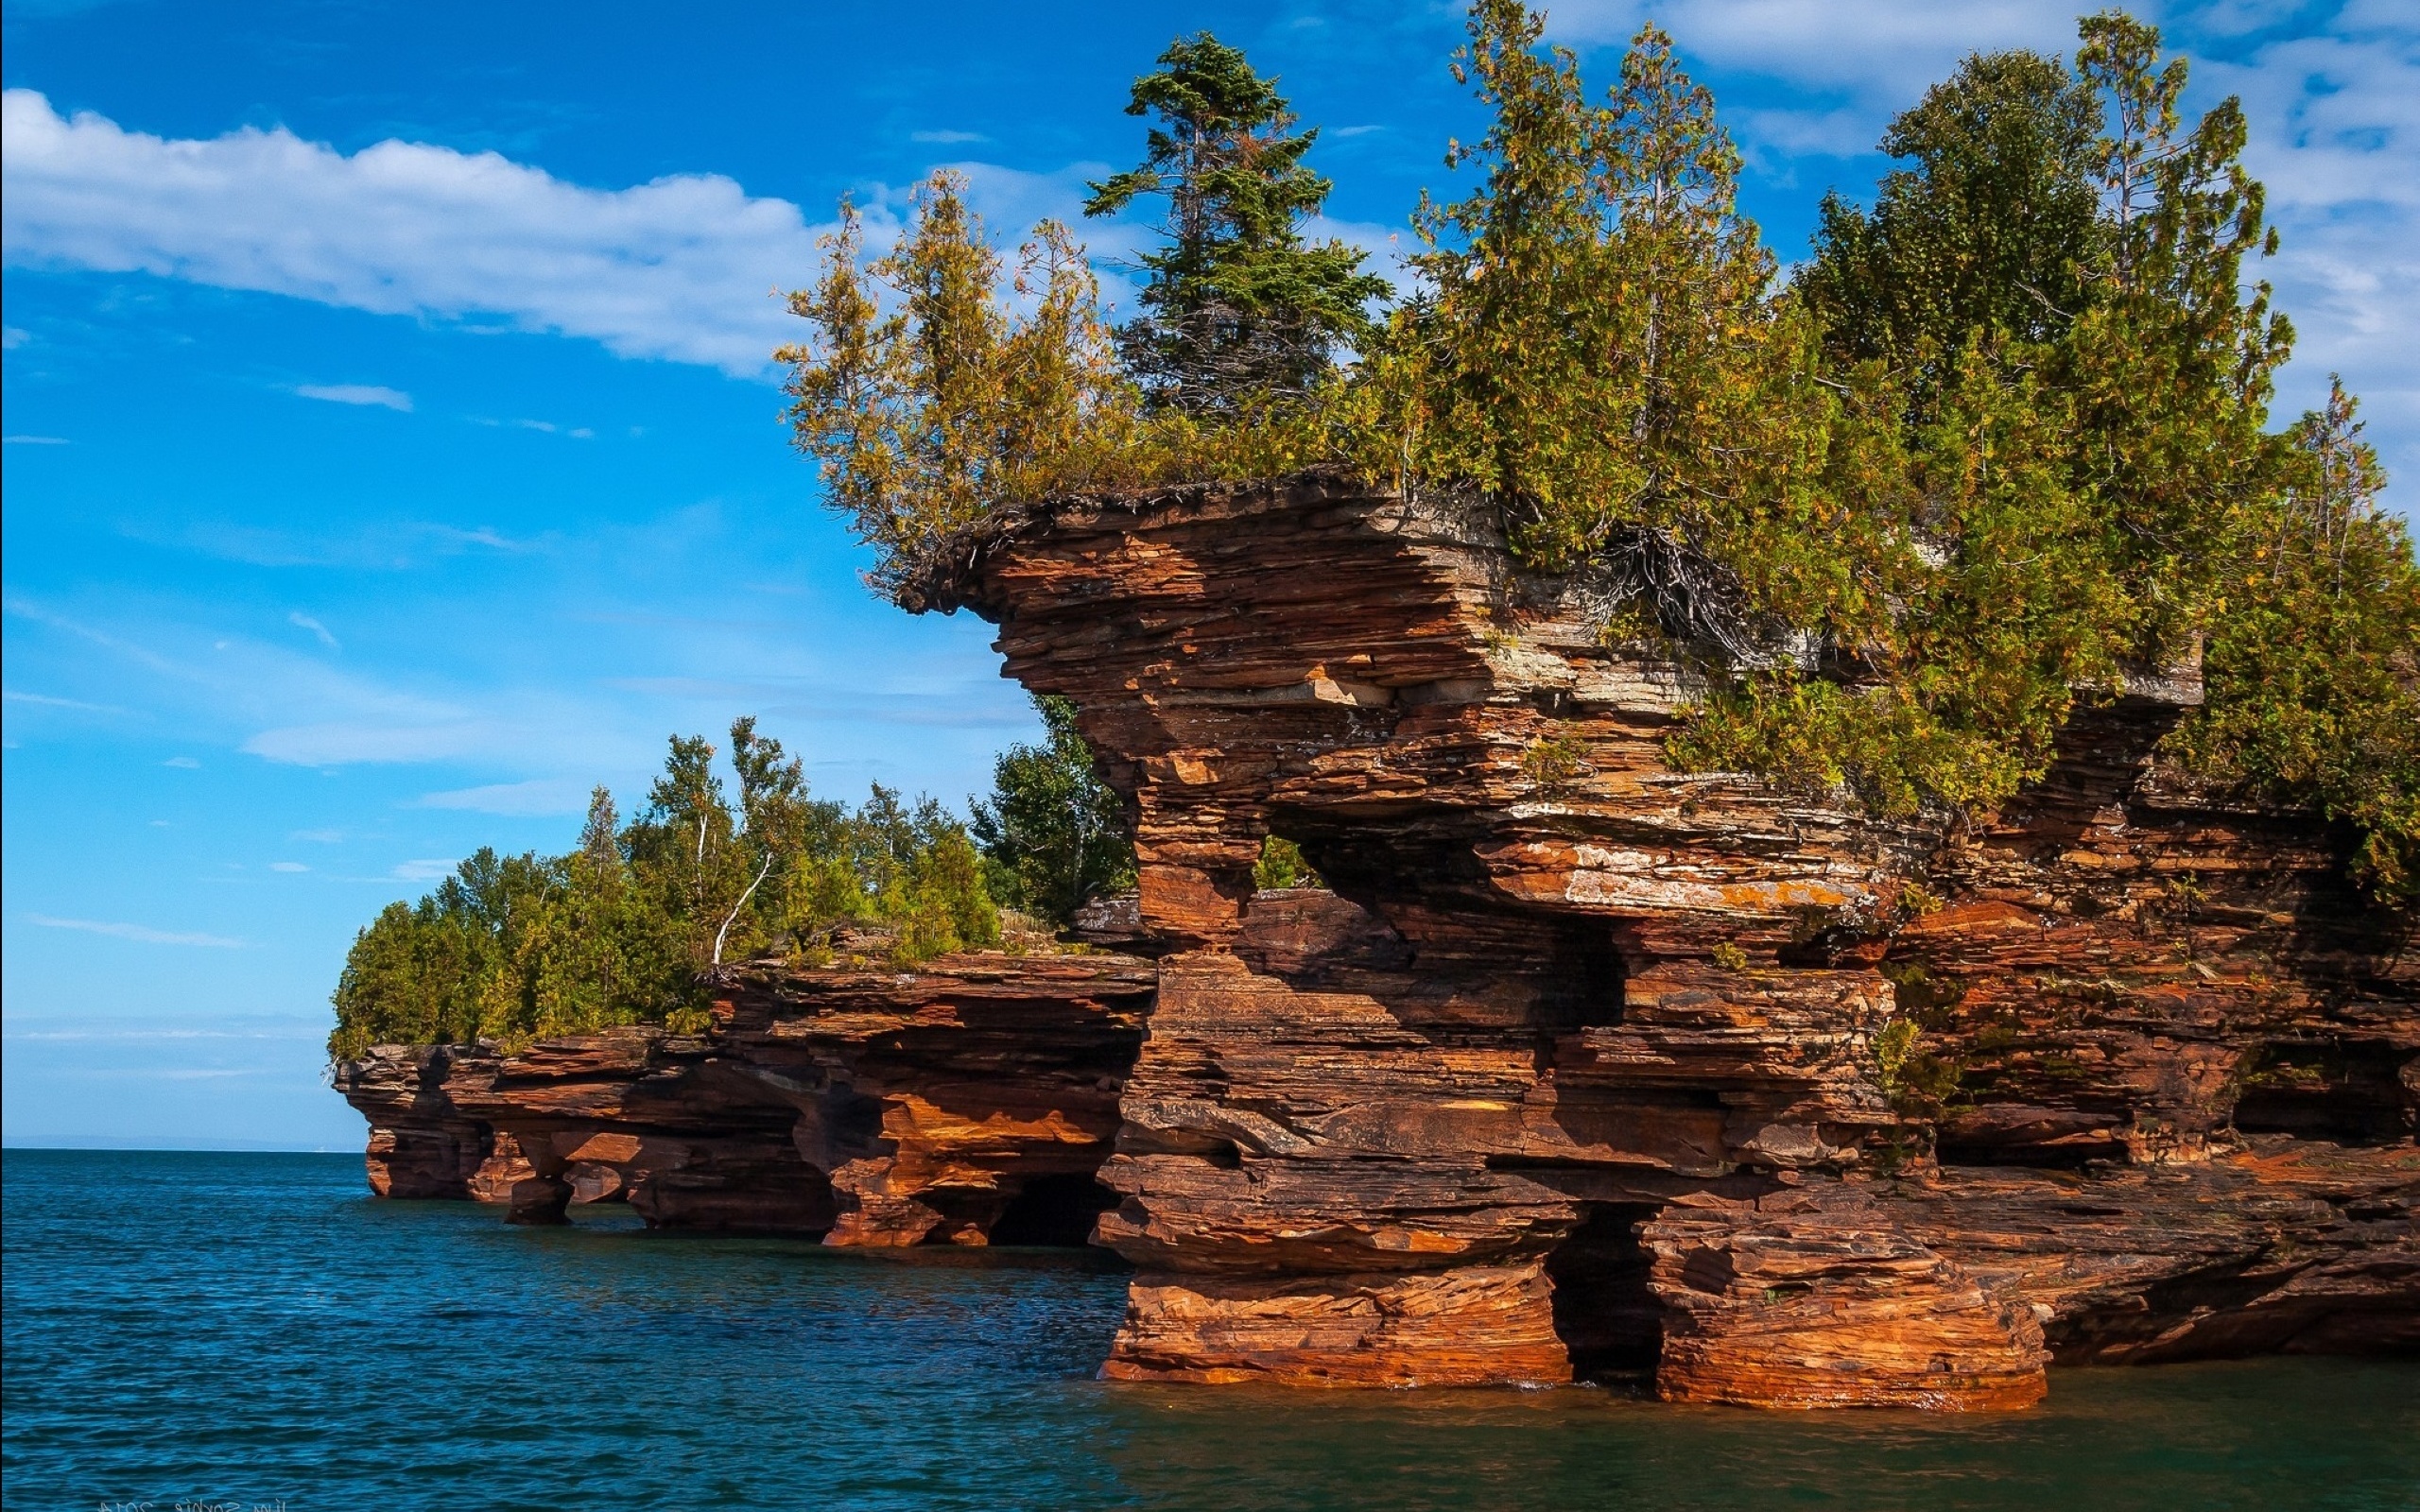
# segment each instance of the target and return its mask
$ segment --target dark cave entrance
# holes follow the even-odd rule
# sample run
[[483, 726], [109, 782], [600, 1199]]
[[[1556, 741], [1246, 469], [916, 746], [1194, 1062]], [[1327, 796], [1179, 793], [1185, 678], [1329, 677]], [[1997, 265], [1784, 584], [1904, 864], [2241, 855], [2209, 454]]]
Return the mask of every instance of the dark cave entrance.
[[1063, 1174], [1028, 1178], [990, 1230], [989, 1243], [994, 1246], [1081, 1247], [1088, 1244], [1094, 1226], [1100, 1213], [1116, 1205], [1116, 1195], [1088, 1174]]
[[1651, 1385], [1662, 1342], [1662, 1308], [1648, 1284], [1651, 1259], [1635, 1236], [1637, 1227], [1659, 1211], [1652, 1204], [1583, 1203], [1582, 1221], [1547, 1258], [1546, 1269], [1554, 1285], [1552, 1307], [1555, 1332], [1568, 1349], [1576, 1380], [1644, 1389]]
[[1558, 1032], [1614, 1025], [1623, 1021], [1628, 968], [1616, 939], [1618, 921], [1591, 918], [1559, 921], [1551, 938], [1549, 963], [1538, 1003], [1539, 1027]]
[[2277, 1133], [2349, 1144], [2391, 1143], [2411, 1132], [2400, 1075], [2406, 1055], [2389, 1043], [2364, 1041], [2278, 1041], [2258, 1052], [2246, 1074], [2233, 1115], [2234, 1127], [2241, 1133]]

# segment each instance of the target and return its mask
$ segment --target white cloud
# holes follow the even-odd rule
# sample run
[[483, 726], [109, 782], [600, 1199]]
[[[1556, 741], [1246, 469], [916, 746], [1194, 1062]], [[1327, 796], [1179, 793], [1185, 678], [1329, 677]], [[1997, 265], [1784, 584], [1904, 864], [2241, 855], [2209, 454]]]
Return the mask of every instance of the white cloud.
[[284, 873], [303, 873], [311, 869], [307, 865], [289, 861], [281, 861], [269, 864], [269, 870]]
[[84, 932], [147, 943], [229, 949], [243, 948], [243, 940], [206, 934], [164, 931], [131, 923], [55, 918], [42, 915], [26, 915], [26, 921], [42, 927]]
[[199, 767], [201, 764], [199, 760], [185, 756], [168, 758], [163, 765], [168, 767], [185, 769], [195, 769]]
[[0, 328], [0, 350], [16, 350], [30, 340], [30, 334], [24, 329], [10, 326]]
[[569, 779], [543, 779], [511, 783], [493, 784], [428, 794], [419, 800], [419, 807], [461, 810], [517, 816], [542, 816], [583, 812], [592, 785]]
[[355, 406], [381, 406], [406, 413], [413, 411], [413, 402], [410, 394], [388, 387], [360, 385], [302, 385], [293, 389], [297, 395], [304, 398]]
[[2408, 480], [2420, 466], [2420, 350], [2411, 337], [2420, 327], [2420, 27], [2409, 14], [2364, 16], [2353, 6], [2338, 16], [2332, 34], [2270, 43], [2238, 63], [2197, 65], [2196, 85], [2242, 95], [2250, 127], [2246, 163], [2267, 186], [2270, 215], [2281, 232], [2281, 254], [2253, 269], [2275, 284], [2278, 303], [2297, 327], [2296, 358], [2280, 382], [2280, 409], [2301, 409], [2321, 403], [2329, 371], [2339, 371], [2365, 403], [2364, 417], [2391, 470]]
[[759, 372], [791, 323], [767, 291], [805, 282], [812, 272], [817, 232], [788, 201], [750, 197], [727, 176], [677, 174], [619, 191], [586, 188], [495, 155], [389, 140], [349, 156], [285, 130], [247, 129], [201, 141], [133, 133], [91, 112], [63, 120], [41, 93], [13, 88], [0, 99], [0, 235], [9, 264], [149, 272], [223, 287], [268, 291], [368, 311], [434, 318], [500, 317], [513, 328], [596, 339], [617, 354], [710, 364], [740, 375]]
[[117, 708], [69, 698], [27, 693], [15, 690], [6, 690], [0, 696], [6, 702], [95, 713], [125, 713]]
[[[813, 223], [790, 201], [749, 196], [735, 180], [718, 174], [672, 175], [622, 190], [583, 187], [500, 156], [389, 140], [349, 156], [285, 130], [247, 128], [210, 139], [171, 139], [131, 130], [89, 111], [63, 119], [41, 92], [13, 88], [0, 97], [0, 236], [10, 266], [146, 272], [220, 287], [265, 291], [351, 308], [441, 319], [501, 320], [507, 328], [595, 339], [620, 355], [708, 364], [743, 377], [766, 374], [771, 348], [797, 337], [800, 328], [770, 292], [812, 278], [828, 221]], [[970, 200], [999, 241], [1012, 245], [1041, 217], [1064, 220], [1104, 259], [1130, 258], [1144, 234], [1132, 221], [1081, 223], [1085, 183], [1110, 170], [1089, 161], [1042, 173], [960, 161]], [[908, 191], [874, 182], [856, 191], [870, 249], [890, 243]], [[409, 409], [409, 395], [372, 385], [312, 385], [294, 390], [313, 399]], [[927, 131], [918, 139], [949, 144], [984, 140], [970, 132]], [[1111, 299], [1129, 292], [1112, 270], [1103, 279]]]
[[929, 129], [910, 132], [910, 140], [919, 144], [948, 145], [976, 143], [989, 141], [988, 137], [981, 133], [956, 129]]
[[397, 880], [419, 882], [439, 880], [453, 873], [458, 863], [453, 860], [441, 859], [414, 859], [399, 863], [391, 868], [390, 876]]
[[333, 650], [341, 650], [340, 644], [320, 621], [299, 611], [289, 613], [288, 620], [292, 625], [309, 631], [323, 644]]
[[36, 435], [9, 435], [5, 438], [5, 444], [55, 446], [71, 444], [68, 438]]

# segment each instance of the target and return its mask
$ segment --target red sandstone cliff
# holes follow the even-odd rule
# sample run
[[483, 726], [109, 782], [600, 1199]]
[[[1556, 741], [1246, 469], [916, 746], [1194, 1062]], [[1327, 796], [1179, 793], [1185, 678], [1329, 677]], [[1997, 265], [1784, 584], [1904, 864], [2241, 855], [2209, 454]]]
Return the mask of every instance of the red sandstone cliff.
[[[1672, 772], [1660, 744], [1693, 688], [1685, 673], [1603, 646], [1547, 586], [1523, 581], [1487, 528], [1311, 476], [1274, 486], [1059, 503], [972, 541], [921, 607], [972, 609], [995, 623], [1011, 677], [1074, 700], [1107, 779], [1132, 801], [1142, 875], [1137, 930], [1159, 959], [961, 957], [909, 975], [742, 970], [710, 1036], [631, 1031], [494, 1054], [389, 1050], [342, 1069], [339, 1085], [373, 1120], [372, 1181], [396, 1193], [511, 1194], [520, 1215], [557, 1217], [571, 1195], [624, 1195], [655, 1222], [813, 1232], [853, 1244], [999, 1241], [1080, 1228], [1092, 1172], [1118, 1194], [1096, 1233], [1138, 1268], [1110, 1377], [1340, 1384], [1546, 1382], [1628, 1375], [1668, 1398], [1770, 1405], [2017, 1406], [2041, 1397], [2047, 1362], [2420, 1348], [2420, 1072], [2412, 932], [2344, 888], [2332, 836], [2302, 820], [2217, 807], [2152, 763], [2155, 744], [2200, 691], [2190, 676], [2150, 679], [2074, 722], [2055, 770], [1988, 827], [1881, 826], [1741, 776]], [[1335, 892], [1253, 893], [1250, 868], [1271, 830], [1300, 843]]]
[[[1645, 1369], [1665, 1397], [1769, 1404], [2019, 1405], [2042, 1394], [2044, 1361], [2420, 1344], [2415, 961], [2409, 921], [2378, 917], [2343, 887], [2330, 838], [2307, 823], [2213, 808], [2151, 767], [2153, 746], [2200, 691], [2191, 676], [2151, 679], [2074, 722], [2055, 770], [1992, 826], [1971, 833], [1876, 824], [1744, 777], [1671, 771], [1660, 744], [1693, 690], [1685, 673], [1603, 645], [1550, 586], [1525, 582], [1490, 529], [1438, 509], [1307, 476], [1278, 485], [1058, 503], [972, 541], [922, 607], [972, 609], [996, 624], [1010, 677], [1073, 700], [1106, 776], [1135, 806], [1143, 928], [1171, 946], [1105, 1178], [1123, 1198], [1099, 1233], [1141, 1269], [1108, 1373], [1115, 1377], [1386, 1383], [1564, 1380], [1581, 1370]], [[1254, 897], [1251, 863], [1267, 832], [1298, 841], [1336, 898]]]
[[686, 1038], [642, 1026], [539, 1042], [513, 1056], [488, 1049], [384, 1047], [337, 1068], [337, 1087], [371, 1122], [370, 1181], [380, 1195], [509, 1200], [515, 1222], [561, 1222], [570, 1201], [626, 1200], [653, 1226], [821, 1236], [834, 1245], [892, 1246], [932, 1242], [1082, 1243], [1100, 1205], [1094, 1178], [1118, 1126], [1117, 1098], [1154, 986], [1150, 964], [1121, 956], [949, 956], [908, 972], [745, 966], [731, 971], [709, 1034]]

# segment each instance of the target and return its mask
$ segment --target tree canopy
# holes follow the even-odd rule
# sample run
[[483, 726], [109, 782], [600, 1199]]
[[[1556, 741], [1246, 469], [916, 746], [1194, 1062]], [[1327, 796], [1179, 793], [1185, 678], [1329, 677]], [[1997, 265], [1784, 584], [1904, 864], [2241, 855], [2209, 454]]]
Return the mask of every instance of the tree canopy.
[[[1139, 317], [1114, 336], [1073, 242], [1047, 227], [1024, 256], [1024, 314], [1012, 314], [994, 254], [946, 180], [935, 181], [899, 249], [867, 266], [844, 231], [817, 288], [792, 297], [816, 336], [790, 350], [798, 438], [878, 557], [874, 585], [909, 603], [917, 575], [949, 571], [956, 534], [1053, 491], [1342, 467], [1381, 487], [1484, 500], [1522, 565], [1591, 612], [1608, 641], [1696, 663], [1712, 684], [1668, 746], [1683, 767], [1754, 771], [1891, 816], [1985, 814], [2044, 770], [2072, 710], [2202, 653], [2209, 697], [2169, 750], [2201, 779], [2344, 821], [2380, 897], [2420, 897], [2420, 728], [2411, 545], [2374, 500], [2381, 480], [2348, 394], [2285, 424], [2270, 409], [2293, 333], [2251, 271], [2275, 249], [2234, 98], [2187, 122], [2180, 107], [2188, 70], [2151, 26], [2115, 9], [2082, 18], [2074, 54], [1978, 53], [1893, 122], [1880, 146], [1894, 161], [1867, 205], [1827, 196], [1811, 259], [1788, 280], [1736, 201], [1739, 155], [1664, 32], [1642, 27], [1601, 97], [1520, 0], [1476, 0], [1455, 72], [1490, 112], [1489, 129], [1447, 159], [1473, 178], [1461, 198], [1419, 205], [1414, 292], [1376, 326], [1345, 318], [1357, 267], [1293, 240], [1328, 186], [1301, 163], [1313, 139], [1240, 54], [1204, 36], [1178, 43], [1134, 89], [1132, 110], [1156, 117], [1143, 166], [1096, 186], [1095, 210], [1162, 193], [1171, 207]], [[1334, 316], [1318, 341], [1264, 363], [1249, 324], [1288, 300]]]
[[391, 902], [354, 940], [336, 991], [331, 1055], [354, 1057], [373, 1043], [508, 1042], [638, 1022], [702, 1029], [710, 971], [722, 963], [772, 953], [811, 961], [833, 959], [838, 929], [849, 925], [888, 943], [884, 960], [905, 963], [999, 942], [999, 918], [982, 885], [981, 864], [965, 830], [931, 799], [910, 806], [878, 783], [859, 808], [811, 799], [799, 764], [748, 717], [731, 727], [736, 801], [715, 768], [716, 747], [702, 736], [675, 737], [643, 811], [624, 825], [606, 788], [596, 789], [576, 849], [558, 856], [502, 856], [484, 847], [416, 904]]
[[1085, 902], [1135, 885], [1135, 855], [1124, 801], [1095, 774], [1091, 751], [1076, 729], [1074, 703], [1057, 696], [1039, 696], [1034, 700], [1046, 730], [1042, 744], [1014, 744], [996, 760], [994, 795], [972, 802], [970, 828], [983, 855], [985, 878], [996, 902], [1055, 926], [1064, 926]]

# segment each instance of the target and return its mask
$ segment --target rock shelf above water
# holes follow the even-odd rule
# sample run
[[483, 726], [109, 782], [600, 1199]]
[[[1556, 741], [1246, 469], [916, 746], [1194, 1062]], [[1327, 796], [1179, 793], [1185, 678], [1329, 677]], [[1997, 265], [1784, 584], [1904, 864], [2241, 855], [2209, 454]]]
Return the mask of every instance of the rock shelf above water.
[[[1010, 677], [1073, 700], [1105, 779], [1132, 804], [1141, 878], [1132, 916], [1097, 925], [1147, 955], [959, 956], [906, 973], [740, 968], [703, 1037], [632, 1028], [525, 1051], [387, 1048], [339, 1069], [339, 1087], [371, 1119], [372, 1184], [391, 1194], [510, 1197], [515, 1217], [552, 1219], [574, 1198], [624, 1197], [655, 1224], [823, 1234], [831, 1244], [1012, 1243], [1091, 1234], [1135, 1266], [1127, 1320], [1103, 1371], [1115, 1379], [1387, 1385], [1633, 1380], [1669, 1399], [1774, 1406], [2015, 1407], [2041, 1398], [2047, 1363], [2420, 1349], [2420, 963], [2410, 920], [2375, 910], [2343, 881], [2340, 838], [2308, 818], [2221, 806], [2156, 762], [2157, 742], [2201, 694], [2191, 667], [2148, 676], [2072, 721], [2051, 772], [1986, 825], [1881, 824], [1743, 776], [1672, 771], [1662, 742], [1695, 689], [1685, 669], [1613, 646], [1462, 515], [1311, 475], [1267, 485], [1057, 502], [973, 537], [918, 602], [994, 621]], [[1251, 866], [1270, 832], [1297, 842], [1334, 891], [1254, 892]]]

